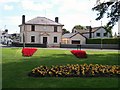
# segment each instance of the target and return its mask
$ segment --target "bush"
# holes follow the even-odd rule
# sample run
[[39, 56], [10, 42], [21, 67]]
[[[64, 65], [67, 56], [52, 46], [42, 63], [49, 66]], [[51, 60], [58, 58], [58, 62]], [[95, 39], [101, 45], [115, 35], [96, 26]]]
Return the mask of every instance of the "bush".
[[87, 58], [86, 52], [83, 50], [71, 50], [72, 55], [73, 54], [78, 58]]
[[110, 66], [112, 65], [102, 65], [94, 64], [96, 65], [90, 64], [89, 65], [85, 64], [81, 65], [77, 64], [66, 64], [68, 65], [63, 65], [57, 66], [59, 65], [55, 66], [51, 66], [49, 69], [47, 66], [41, 66], [33, 69], [28, 75], [34, 77], [105, 77], [118, 76], [119, 78], [120, 74], [120, 66], [116, 65]]
[[[107, 39], [102, 39], [102, 44], [119, 44], [119, 39], [115, 38], [111, 38]], [[90, 44], [101, 44], [101, 39], [100, 38], [98, 39], [87, 39], [87, 42], [85, 43]]]

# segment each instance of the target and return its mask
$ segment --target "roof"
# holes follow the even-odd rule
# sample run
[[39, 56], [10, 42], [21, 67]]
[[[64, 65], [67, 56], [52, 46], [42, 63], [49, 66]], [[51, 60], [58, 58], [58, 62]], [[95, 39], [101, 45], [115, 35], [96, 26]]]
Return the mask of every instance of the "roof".
[[25, 24], [29, 24], [40, 25], [53, 25], [64, 26], [64, 25], [56, 22], [45, 17], [38, 17], [34, 18], [26, 22], [25, 23]]
[[87, 38], [80, 33], [78, 32], [76, 33], [67, 33], [62, 36], [62, 38], [71, 38], [77, 34], [79, 34], [84, 37]]
[[[105, 28], [103, 27], [93, 27], [92, 29], [92, 33], [93, 33], [100, 29], [101, 28]], [[79, 33], [85, 34], [83, 33], [89, 33], [89, 29], [84, 29], [86, 30], [76, 30], [80, 32]]]
[[75, 34], [77, 33], [67, 33], [62, 36], [64, 38], [69, 38]]

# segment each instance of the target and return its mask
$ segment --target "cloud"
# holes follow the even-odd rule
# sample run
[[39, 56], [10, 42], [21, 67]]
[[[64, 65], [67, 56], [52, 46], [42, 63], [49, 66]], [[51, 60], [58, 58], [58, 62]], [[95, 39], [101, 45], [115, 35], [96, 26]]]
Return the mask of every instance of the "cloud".
[[13, 6], [11, 5], [4, 5], [4, 10], [12, 10], [13, 8]]
[[0, 3], [6, 3], [15, 2], [19, 2], [21, 0], [0, 0]]
[[23, 9], [26, 10], [33, 10], [38, 11], [52, 8], [52, 5], [48, 3], [44, 2], [46, 1], [42, 2], [44, 1], [38, 2], [37, 2], [30, 0], [22, 0], [21, 3]]

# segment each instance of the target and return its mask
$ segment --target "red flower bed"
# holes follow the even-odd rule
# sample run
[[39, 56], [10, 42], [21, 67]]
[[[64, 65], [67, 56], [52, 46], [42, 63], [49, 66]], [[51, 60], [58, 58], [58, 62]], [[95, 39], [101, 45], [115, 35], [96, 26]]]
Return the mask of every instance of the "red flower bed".
[[36, 52], [37, 48], [23, 48], [22, 51], [22, 55], [25, 56], [31, 56]]
[[71, 50], [71, 53], [75, 55], [76, 57], [81, 58], [87, 58], [87, 55], [85, 51], [83, 50]]

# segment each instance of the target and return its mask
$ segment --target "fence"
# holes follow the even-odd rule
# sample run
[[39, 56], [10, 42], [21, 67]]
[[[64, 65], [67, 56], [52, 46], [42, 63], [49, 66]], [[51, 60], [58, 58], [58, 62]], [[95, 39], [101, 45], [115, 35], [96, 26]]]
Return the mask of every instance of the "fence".
[[[120, 45], [118, 44], [101, 44], [103, 45], [99, 44], [83, 44], [85, 45], [81, 45], [80, 48], [84, 48], [93, 49], [116, 49], [120, 50]], [[63, 48], [78, 48], [78, 46], [74, 44], [61, 44], [60, 47]]]

